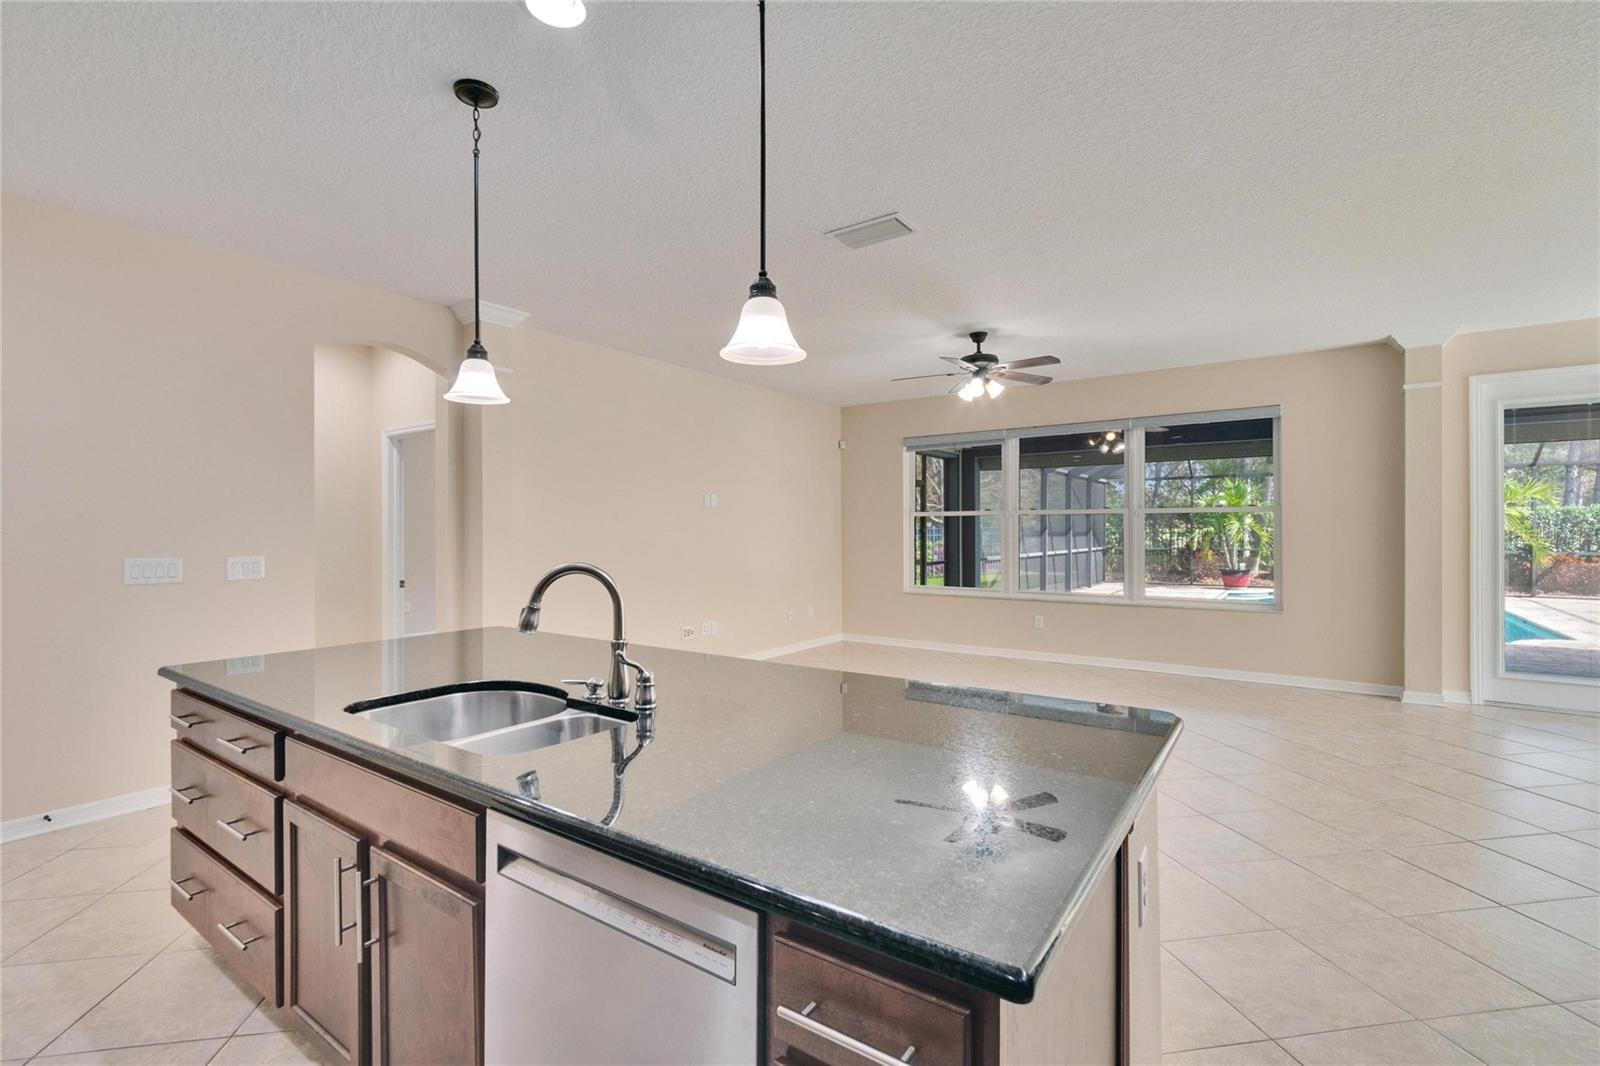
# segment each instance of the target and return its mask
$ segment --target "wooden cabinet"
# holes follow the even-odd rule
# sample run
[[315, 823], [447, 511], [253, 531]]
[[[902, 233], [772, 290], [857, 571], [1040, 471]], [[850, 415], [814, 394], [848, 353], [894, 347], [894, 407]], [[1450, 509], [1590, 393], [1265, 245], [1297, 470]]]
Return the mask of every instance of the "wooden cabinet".
[[172, 813], [176, 823], [268, 892], [275, 894], [279, 891], [278, 820], [279, 795], [179, 740], [170, 745], [172, 777]]
[[806, 1061], [843, 1066], [913, 1059], [921, 1066], [966, 1066], [973, 1061], [973, 1006], [890, 976], [880, 970], [781, 933], [771, 940], [772, 964], [767, 1017], [776, 1057], [804, 1055]]
[[375, 847], [370, 852], [369, 912], [371, 924], [371, 1060], [374, 1065], [407, 1064], [476, 1063], [481, 1059], [482, 998], [482, 902], [398, 856]]
[[281, 937], [281, 909], [276, 900], [260, 891], [211, 854], [183, 830], [172, 829], [170, 841], [170, 884], [173, 907], [210, 943], [222, 960], [276, 1006], [281, 1003], [278, 947]]
[[287, 800], [283, 806], [284, 1006], [336, 1062], [361, 1063], [366, 996], [366, 954], [363, 944], [366, 924], [362, 917], [368, 851], [365, 841], [332, 822]]
[[266, 783], [282, 779], [284, 733], [264, 724], [232, 712], [183, 690], [174, 690], [168, 719], [182, 740]]

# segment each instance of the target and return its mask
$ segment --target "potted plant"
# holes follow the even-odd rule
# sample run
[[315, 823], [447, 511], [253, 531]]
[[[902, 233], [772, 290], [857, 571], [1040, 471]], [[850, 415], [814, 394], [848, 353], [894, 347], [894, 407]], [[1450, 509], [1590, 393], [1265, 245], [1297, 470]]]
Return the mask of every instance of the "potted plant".
[[[1225, 589], [1246, 588], [1259, 569], [1261, 554], [1272, 541], [1272, 530], [1260, 514], [1245, 510], [1196, 515], [1196, 522], [1189, 535], [1189, 548], [1207, 560], [1221, 556], [1220, 578]], [[1225, 478], [1215, 490], [1205, 495], [1200, 502], [1202, 506], [1241, 508], [1262, 506], [1260, 486], [1242, 478]]]

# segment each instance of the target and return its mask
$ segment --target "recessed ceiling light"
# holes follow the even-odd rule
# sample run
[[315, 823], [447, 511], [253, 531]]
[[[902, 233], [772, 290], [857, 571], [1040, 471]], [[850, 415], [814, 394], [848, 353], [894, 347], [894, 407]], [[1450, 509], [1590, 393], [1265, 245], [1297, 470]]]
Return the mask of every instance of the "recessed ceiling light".
[[571, 28], [579, 25], [586, 19], [586, 7], [582, 0], [525, 0], [525, 5], [530, 14], [543, 23], [558, 28]]

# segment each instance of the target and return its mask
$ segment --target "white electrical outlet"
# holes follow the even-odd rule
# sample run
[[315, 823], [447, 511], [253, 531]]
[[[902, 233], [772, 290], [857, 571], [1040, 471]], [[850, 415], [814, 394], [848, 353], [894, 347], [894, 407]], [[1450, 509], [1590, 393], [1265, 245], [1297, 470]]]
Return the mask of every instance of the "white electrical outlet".
[[703, 498], [704, 507], [713, 509], [718, 507], [718, 495], [714, 493], [706, 493]]
[[815, 609], [814, 605], [808, 605], [807, 618], [815, 618]]
[[1044, 615], [1035, 615], [1033, 621], [1034, 628], [1039, 629], [1044, 628]]
[[794, 621], [795, 614], [793, 609], [788, 609], [786, 612], [786, 620], [790, 622]]
[[1148, 846], [1142, 848], [1137, 861], [1137, 874], [1136, 878], [1137, 898], [1137, 926], [1144, 927], [1149, 900], [1148, 879]]
[[183, 579], [183, 566], [181, 558], [124, 558], [123, 585], [141, 585], [167, 583], [181, 583]]
[[265, 578], [265, 556], [233, 556], [226, 558], [225, 572], [226, 580], [232, 581], [247, 580], [259, 580]]
[[692, 640], [696, 635], [696, 628], [692, 625], [683, 625], [680, 630], [680, 640]]

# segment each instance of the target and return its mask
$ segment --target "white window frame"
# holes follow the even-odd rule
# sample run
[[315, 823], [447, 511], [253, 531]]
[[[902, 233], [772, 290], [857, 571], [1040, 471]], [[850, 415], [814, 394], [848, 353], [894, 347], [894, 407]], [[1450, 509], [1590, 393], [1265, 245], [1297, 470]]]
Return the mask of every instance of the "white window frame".
[[1592, 679], [1508, 673], [1504, 661], [1504, 422], [1506, 409], [1597, 401], [1596, 381], [1600, 379], [1600, 365], [1590, 365], [1474, 376], [1469, 379], [1469, 608], [1471, 701], [1475, 704], [1498, 703], [1594, 713], [1598, 684]]
[[[1282, 511], [1285, 492], [1281, 409], [1273, 406], [1126, 418], [955, 434], [908, 437], [902, 441], [902, 591], [912, 594], [1147, 607], [1234, 611], [1249, 613], [1282, 613], [1286, 598]], [[1146, 514], [1224, 513], [1233, 511], [1269, 513], [1273, 526], [1274, 600], [1270, 603], [1172, 598], [1146, 595], [1144, 572], [1144, 538]], [[1145, 508], [1144, 431], [1150, 427], [1248, 419], [1272, 418], [1274, 492], [1269, 506], [1255, 508]], [[1018, 562], [1020, 525], [1023, 516], [1107, 514], [1123, 515], [1124, 587], [1122, 594], [1021, 590]], [[1020, 507], [1020, 440], [1031, 437], [1096, 432], [1108, 429], [1125, 432], [1125, 491], [1123, 508], [1054, 509], [1038, 510]], [[993, 589], [915, 585], [915, 518], [934, 516], [948, 517], [987, 516], [1002, 519], [1002, 580]], [[931, 448], [1001, 443], [1003, 498], [1000, 511], [913, 511], [915, 453]]]

